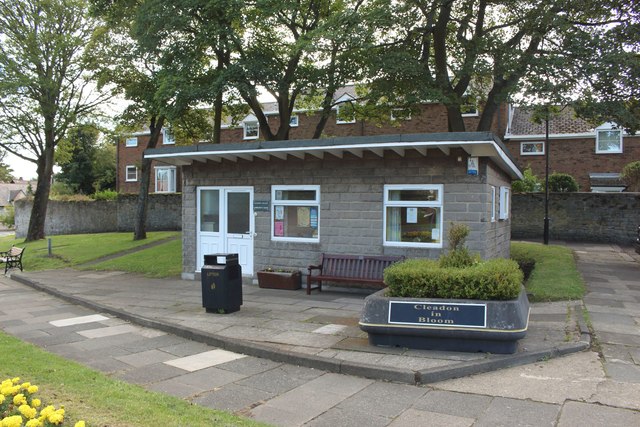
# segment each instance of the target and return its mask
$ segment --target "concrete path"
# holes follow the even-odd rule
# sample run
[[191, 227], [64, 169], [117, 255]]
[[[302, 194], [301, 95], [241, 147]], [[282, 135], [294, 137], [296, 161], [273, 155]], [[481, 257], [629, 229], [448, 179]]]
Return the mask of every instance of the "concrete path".
[[[166, 294], [166, 289], [159, 285], [151, 294], [139, 294], [135, 303], [145, 317], [136, 324], [102, 310], [71, 303], [8, 278], [0, 278], [0, 299], [4, 302], [0, 314], [0, 326], [5, 332], [124, 380], [143, 385], [149, 389], [173, 394], [201, 405], [234, 412], [280, 426], [418, 425], [491, 426], [546, 425], [569, 426], [640, 426], [640, 384], [639, 373], [640, 317], [640, 265], [631, 253], [610, 245], [571, 245], [577, 251], [579, 267], [590, 287], [585, 301], [601, 352], [585, 351], [521, 366], [477, 375], [418, 385], [364, 378], [365, 369], [356, 376], [308, 367], [304, 358], [289, 360], [303, 364], [284, 363], [306, 347], [312, 360], [329, 359], [318, 355], [331, 349], [309, 346], [307, 335], [328, 325], [339, 325], [335, 318], [335, 295], [324, 295], [326, 307], [296, 308], [283, 302], [280, 290], [269, 297], [257, 289], [255, 301], [249, 293], [241, 312], [258, 312], [261, 305], [278, 305], [278, 312], [288, 312], [288, 319], [271, 318], [284, 329], [301, 327], [297, 323], [308, 323], [310, 331], [298, 331], [290, 337], [291, 344], [266, 345], [248, 317], [236, 316], [229, 326], [231, 317], [198, 315], [183, 304], [198, 304], [189, 288]], [[94, 273], [50, 272], [36, 278], [32, 273], [17, 276], [47, 286], [47, 292], [80, 292], [84, 302], [96, 301], [127, 308], [126, 278], [116, 273]], [[360, 347], [342, 352], [339, 366], [370, 366], [372, 356], [374, 364], [417, 363], [425, 373], [436, 359], [465, 376], [467, 368], [479, 360], [462, 353], [456, 364], [451, 361], [455, 354], [434, 355], [361, 351]], [[567, 339], [566, 320], [558, 320], [562, 313], [565, 319], [576, 304], [564, 304], [564, 314], [555, 305], [537, 305], [536, 318], [541, 325], [531, 342], [544, 343], [545, 333], [555, 348], [558, 334]], [[234, 340], [220, 342], [224, 348], [188, 339], [191, 333], [211, 334], [210, 327], [251, 335], [249, 342], [257, 354], [244, 354], [228, 347]], [[174, 332], [139, 325], [168, 313], [154, 303], [145, 308], [145, 299], [151, 296], [184, 317]], [[342, 340], [357, 339], [353, 325], [344, 325]], [[257, 357], [260, 349], [270, 356], [280, 347], [281, 360]], [[92, 285], [105, 281], [116, 286], [119, 277], [122, 283], [115, 289]], [[297, 322], [308, 309], [315, 321]], [[140, 282], [163, 284], [139, 278]], [[412, 370], [402, 366], [402, 374]], [[95, 274], [94, 279], [79, 277]], [[308, 345], [298, 345], [298, 338]]]

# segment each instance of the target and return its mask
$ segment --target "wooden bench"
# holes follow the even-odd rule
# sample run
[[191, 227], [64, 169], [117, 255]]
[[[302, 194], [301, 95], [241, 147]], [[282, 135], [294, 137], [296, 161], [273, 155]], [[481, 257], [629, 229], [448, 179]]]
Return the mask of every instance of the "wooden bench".
[[0, 252], [0, 263], [5, 263], [5, 274], [7, 273], [9, 268], [18, 267], [23, 272], [22, 257], [25, 249], [14, 246], [12, 246], [10, 250], [4, 252]]
[[[312, 289], [317, 289], [321, 293], [322, 281], [360, 283], [375, 286], [384, 287], [383, 272], [385, 268], [394, 263], [405, 259], [401, 256], [377, 256], [355, 255], [329, 254], [323, 253], [321, 261], [319, 265], [310, 265], [308, 269], [306, 294], [310, 294]], [[317, 283], [317, 286], [312, 287], [312, 283]], [[317, 274], [313, 274], [314, 270], [318, 270]]]

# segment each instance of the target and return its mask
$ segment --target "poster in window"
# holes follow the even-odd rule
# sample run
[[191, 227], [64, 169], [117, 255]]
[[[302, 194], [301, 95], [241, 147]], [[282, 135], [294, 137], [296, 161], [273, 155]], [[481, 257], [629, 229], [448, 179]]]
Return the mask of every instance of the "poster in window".
[[284, 218], [284, 206], [275, 206], [275, 219], [278, 220], [283, 220]]
[[314, 207], [313, 206], [310, 210], [310, 224], [311, 228], [317, 229], [318, 227], [318, 209]]
[[309, 227], [310, 225], [310, 208], [308, 207], [298, 207], [297, 210], [297, 226], [300, 227]]
[[417, 223], [417, 217], [418, 209], [414, 207], [412, 208], [407, 208], [407, 215], [406, 222], [409, 224], [413, 224]]
[[440, 232], [439, 228], [433, 228], [431, 232], [431, 236], [432, 240], [437, 242], [438, 241], [440, 240]]
[[284, 236], [284, 222], [282, 221], [275, 221], [274, 224], [274, 235], [276, 236], [280, 236], [280, 237]]

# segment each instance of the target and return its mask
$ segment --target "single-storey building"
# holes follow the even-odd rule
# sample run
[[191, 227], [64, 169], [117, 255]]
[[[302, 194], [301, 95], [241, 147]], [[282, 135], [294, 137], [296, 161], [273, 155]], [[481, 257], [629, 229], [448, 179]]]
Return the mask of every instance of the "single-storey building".
[[484, 258], [509, 256], [510, 226], [510, 182], [523, 176], [500, 140], [490, 132], [386, 135], [305, 140], [269, 141], [167, 147], [145, 151], [145, 156], [158, 162], [181, 167], [183, 179], [183, 278], [197, 279], [206, 253], [238, 253], [244, 276], [252, 276], [265, 267], [302, 269], [319, 261], [321, 253], [376, 255], [403, 255], [409, 257], [437, 258], [447, 247], [446, 236], [451, 223], [464, 223], [472, 229], [466, 246]]

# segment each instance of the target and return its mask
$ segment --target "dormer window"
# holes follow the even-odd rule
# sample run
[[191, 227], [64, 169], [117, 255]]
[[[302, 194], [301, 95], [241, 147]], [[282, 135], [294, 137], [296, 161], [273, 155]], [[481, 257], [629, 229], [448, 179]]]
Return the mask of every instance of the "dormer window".
[[258, 139], [259, 137], [259, 125], [257, 121], [245, 121], [243, 124], [244, 134], [243, 138], [246, 140], [249, 139]]
[[175, 138], [173, 134], [172, 130], [170, 127], [166, 128], [167, 127], [163, 128], [163, 145], [171, 145], [175, 144]]
[[615, 124], [607, 123], [596, 129], [596, 154], [602, 154], [621, 153], [623, 152], [622, 133], [622, 129], [614, 129]]

